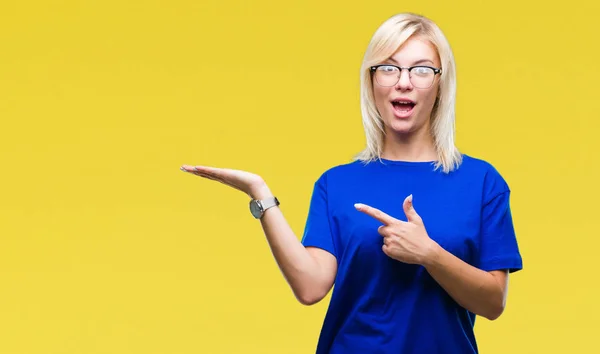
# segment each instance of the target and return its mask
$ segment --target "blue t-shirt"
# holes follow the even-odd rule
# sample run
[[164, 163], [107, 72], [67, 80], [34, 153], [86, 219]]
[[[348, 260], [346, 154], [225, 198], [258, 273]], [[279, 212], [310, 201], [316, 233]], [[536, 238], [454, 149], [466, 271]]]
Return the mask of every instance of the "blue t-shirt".
[[522, 261], [515, 235], [509, 203], [510, 190], [506, 182], [492, 164], [463, 154], [463, 161], [459, 168], [448, 174], [440, 170], [434, 171], [433, 163], [380, 160], [366, 164], [359, 161], [333, 167], [322, 174], [315, 184], [302, 241], [303, 245], [321, 248], [333, 254], [337, 259], [338, 267], [331, 299], [318, 343], [317, 354], [382, 353], [425, 354], [465, 354], [478, 352], [473, 330], [475, 315], [455, 302], [422, 266], [402, 263], [387, 256], [382, 249], [383, 237], [377, 232], [381, 222], [355, 209], [354, 203], [363, 203], [379, 209], [397, 219], [407, 221], [402, 205], [405, 198], [412, 193], [414, 208], [421, 217], [429, 236], [446, 250], [473, 266], [486, 271], [506, 269], [512, 272], [522, 269]]

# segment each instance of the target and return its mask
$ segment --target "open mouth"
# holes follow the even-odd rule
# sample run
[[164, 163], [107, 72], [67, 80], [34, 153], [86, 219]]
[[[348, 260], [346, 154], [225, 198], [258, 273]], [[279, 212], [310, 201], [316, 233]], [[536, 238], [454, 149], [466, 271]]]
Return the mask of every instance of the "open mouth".
[[413, 109], [415, 107], [416, 103], [410, 100], [398, 99], [391, 102], [395, 111], [403, 115], [410, 113]]

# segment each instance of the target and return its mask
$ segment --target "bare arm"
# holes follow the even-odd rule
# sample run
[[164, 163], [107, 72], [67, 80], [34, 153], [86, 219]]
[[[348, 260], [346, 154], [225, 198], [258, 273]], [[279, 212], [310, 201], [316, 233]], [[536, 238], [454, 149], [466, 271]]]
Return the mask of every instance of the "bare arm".
[[472, 312], [492, 320], [497, 319], [502, 313], [505, 307], [508, 288], [508, 276], [507, 271], [493, 271], [489, 272], [481, 270], [466, 263], [452, 254], [435, 244], [432, 251], [423, 264], [430, 274], [446, 291], [457, 303]]
[[[295, 296], [302, 304], [309, 305], [315, 304], [325, 297], [332, 288], [337, 271], [337, 261], [335, 257], [325, 250], [313, 247], [304, 247], [293, 232], [279, 207], [273, 207], [266, 210], [260, 221], [272, 253], [284, 277], [290, 286]], [[190, 172], [196, 175], [220, 182], [244, 192], [254, 199], [264, 199], [273, 196], [265, 182], [257, 175], [243, 171], [202, 166], [192, 166], [184, 165], [181, 169], [186, 172]]]
[[[260, 221], [272, 252], [279, 267], [296, 297], [302, 304], [309, 305], [315, 304], [325, 297], [332, 287], [337, 270], [337, 262], [335, 257], [328, 252], [319, 248], [311, 247], [305, 248], [298, 239], [290, 227], [281, 210], [277, 206], [266, 210]], [[273, 196], [265, 184], [252, 198], [263, 199]]]

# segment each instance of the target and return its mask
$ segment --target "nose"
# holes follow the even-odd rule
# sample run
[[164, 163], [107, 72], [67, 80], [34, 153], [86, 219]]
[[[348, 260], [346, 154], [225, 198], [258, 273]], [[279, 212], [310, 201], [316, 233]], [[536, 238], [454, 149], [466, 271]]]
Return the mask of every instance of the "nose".
[[400, 77], [396, 85], [396, 89], [399, 90], [403, 91], [412, 89], [412, 84], [410, 80], [410, 74], [408, 70], [404, 69], [402, 69], [400, 73]]

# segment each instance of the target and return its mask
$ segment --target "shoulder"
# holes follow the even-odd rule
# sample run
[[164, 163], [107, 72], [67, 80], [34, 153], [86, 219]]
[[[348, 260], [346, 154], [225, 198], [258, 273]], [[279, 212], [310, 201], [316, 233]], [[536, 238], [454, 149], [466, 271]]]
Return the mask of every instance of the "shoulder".
[[359, 161], [350, 161], [352, 162], [343, 163], [331, 166], [322, 172], [319, 178], [339, 178], [355, 172], [358, 172], [365, 169], [368, 165], [363, 162]]
[[466, 176], [477, 180], [482, 184], [484, 195], [491, 197], [506, 192], [510, 192], [509, 186], [506, 180], [497, 168], [490, 162], [483, 159], [464, 154], [463, 155], [463, 160], [461, 165], [457, 171]]
[[337, 185], [351, 183], [367, 169], [368, 165], [360, 161], [352, 161], [350, 162], [342, 163], [331, 166], [318, 174], [316, 180], [315, 184], [325, 187], [328, 185], [337, 184]]
[[470, 155], [462, 153], [462, 163], [460, 166], [461, 169], [467, 169], [471, 171], [478, 171], [483, 173], [487, 173], [491, 172], [493, 173], [497, 173], [497, 171], [493, 164], [486, 160]]

